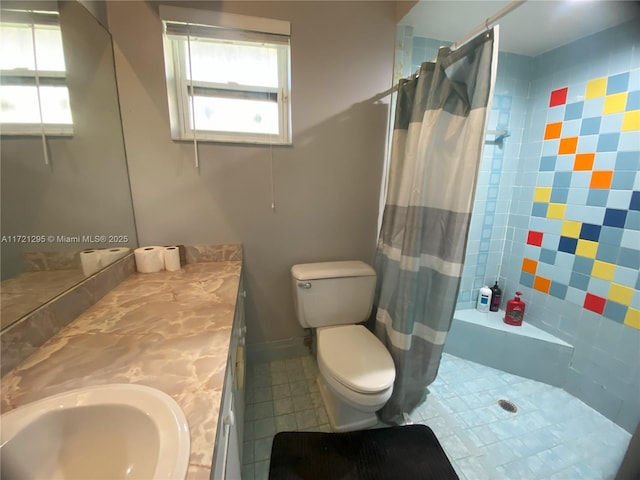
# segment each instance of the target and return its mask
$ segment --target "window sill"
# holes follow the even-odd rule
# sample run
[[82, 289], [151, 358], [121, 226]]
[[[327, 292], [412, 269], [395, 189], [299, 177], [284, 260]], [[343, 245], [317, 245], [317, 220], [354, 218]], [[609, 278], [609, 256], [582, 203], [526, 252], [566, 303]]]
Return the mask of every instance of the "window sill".
[[[0, 128], [0, 137], [7, 138], [23, 138], [27, 137], [32, 138], [41, 138], [41, 133], [14, 132], [7, 132]], [[73, 138], [73, 132], [69, 133], [45, 132], [45, 137], [66, 138]]]
[[[244, 139], [222, 138], [200, 137], [195, 137], [198, 144], [214, 144], [235, 145], [239, 146], [243, 145], [248, 146], [293, 146], [293, 142], [291, 140], [285, 141], [278, 139]], [[193, 137], [177, 137], [173, 136], [172, 140], [179, 142], [189, 143], [193, 143]]]
[[[4, 137], [41, 137], [42, 133], [40, 126], [11, 124], [0, 124], [0, 135]], [[45, 126], [44, 131], [44, 135], [48, 137], [73, 137], [74, 133], [72, 126], [66, 126], [62, 127], [58, 126]]]

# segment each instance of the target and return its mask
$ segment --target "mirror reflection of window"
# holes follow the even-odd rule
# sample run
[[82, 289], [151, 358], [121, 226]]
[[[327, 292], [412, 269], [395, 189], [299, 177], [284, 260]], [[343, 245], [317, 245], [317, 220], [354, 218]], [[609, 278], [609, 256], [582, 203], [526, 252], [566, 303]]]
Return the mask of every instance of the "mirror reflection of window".
[[3, 10], [0, 25], [0, 126], [2, 134], [17, 135], [41, 135], [43, 126], [46, 135], [72, 135], [72, 117], [66, 80], [66, 73], [61, 32], [57, 12], [9, 10]]

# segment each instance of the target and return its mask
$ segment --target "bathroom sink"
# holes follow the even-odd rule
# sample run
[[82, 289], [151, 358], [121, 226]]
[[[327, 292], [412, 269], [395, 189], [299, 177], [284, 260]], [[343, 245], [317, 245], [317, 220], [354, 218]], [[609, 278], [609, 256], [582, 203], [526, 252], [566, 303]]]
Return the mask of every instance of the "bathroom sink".
[[129, 384], [111, 384], [83, 388], [51, 396], [17, 408], [2, 415], [0, 421], [2, 479], [110, 479], [137, 479], [144, 480], [185, 478], [189, 461], [190, 445], [188, 422], [178, 404], [168, 395], [151, 387]]

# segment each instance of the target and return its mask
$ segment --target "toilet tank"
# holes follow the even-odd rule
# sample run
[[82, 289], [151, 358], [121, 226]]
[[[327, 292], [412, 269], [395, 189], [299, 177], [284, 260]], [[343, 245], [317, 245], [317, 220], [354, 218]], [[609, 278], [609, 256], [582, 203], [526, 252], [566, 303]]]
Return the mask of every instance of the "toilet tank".
[[376, 281], [376, 274], [372, 267], [361, 261], [340, 261], [303, 264], [294, 265], [291, 269], [295, 310], [299, 322], [303, 327], [308, 328], [345, 324], [355, 324], [367, 320], [371, 311]]

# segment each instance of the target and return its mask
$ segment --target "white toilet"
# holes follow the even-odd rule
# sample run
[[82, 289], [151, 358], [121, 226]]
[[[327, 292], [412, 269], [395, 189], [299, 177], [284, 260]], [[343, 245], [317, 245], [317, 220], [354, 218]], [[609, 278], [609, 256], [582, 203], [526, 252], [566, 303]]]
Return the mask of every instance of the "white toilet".
[[375, 271], [368, 265], [359, 261], [342, 261], [294, 265], [291, 270], [292, 276], [295, 308], [298, 320], [304, 328], [317, 328], [317, 361], [319, 369], [318, 383], [332, 429], [337, 432], [369, 428], [377, 423], [376, 411], [383, 407], [391, 396], [395, 375], [395, 368], [391, 356], [383, 344], [366, 327], [356, 324], [367, 320], [371, 311], [376, 280]]

